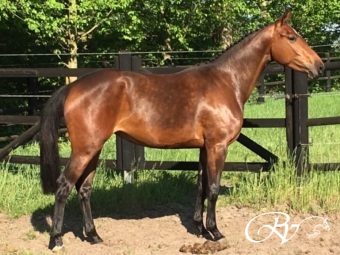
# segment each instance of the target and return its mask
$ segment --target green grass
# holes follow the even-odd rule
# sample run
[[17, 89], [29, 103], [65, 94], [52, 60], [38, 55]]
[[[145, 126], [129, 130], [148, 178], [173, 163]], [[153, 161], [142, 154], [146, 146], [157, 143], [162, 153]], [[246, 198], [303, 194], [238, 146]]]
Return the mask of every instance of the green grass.
[[[321, 172], [315, 169], [306, 174], [301, 180], [297, 180], [294, 168], [291, 164], [286, 152], [285, 129], [244, 129], [242, 132], [269, 150], [278, 155], [281, 160], [270, 173], [256, 173], [224, 172], [221, 181], [222, 186], [218, 206], [230, 205], [247, 206], [257, 209], [262, 208], [278, 208], [282, 210], [313, 213], [340, 212], [340, 171]], [[150, 170], [136, 171], [136, 182], [131, 185], [124, 184], [121, 175], [116, 171], [105, 169], [100, 165], [94, 183], [94, 189], [92, 202], [94, 215], [121, 214], [149, 210], [160, 205], [179, 205], [193, 208], [196, 194], [196, 172], [184, 171], [158, 171]], [[41, 192], [38, 166], [7, 164], [2, 164], [0, 178], [0, 211], [13, 216], [29, 215], [39, 212], [51, 212], [53, 203], [53, 196], [44, 196]], [[313, 144], [310, 148], [310, 158], [312, 162], [340, 162], [340, 125], [327, 126], [310, 128], [309, 135]], [[340, 116], [339, 95], [326, 94], [328, 95], [312, 96], [309, 100], [309, 117]], [[251, 118], [284, 117], [284, 100], [266, 99], [266, 103], [258, 105], [254, 104], [245, 106], [245, 116]], [[147, 148], [145, 152], [147, 160], [197, 161], [198, 157], [198, 150], [163, 150]], [[239, 144], [235, 143], [230, 146], [227, 161], [263, 161], [262, 159]], [[115, 159], [115, 141], [113, 137], [104, 147], [101, 158]], [[34, 143], [17, 149], [13, 154], [30, 155], [38, 155], [38, 144]], [[69, 200], [67, 207], [69, 211], [80, 213], [77, 196], [74, 191]], [[66, 139], [61, 139], [60, 148], [62, 156], [68, 156], [70, 152], [70, 147]]]
[[37, 166], [21, 165], [0, 163], [2, 164], [0, 166], [2, 170], [0, 176], [0, 210], [6, 212], [6, 213], [15, 217], [18, 216], [30, 214], [37, 210], [50, 205], [53, 201], [53, 196], [44, 196], [41, 191]]
[[[196, 189], [196, 183], [195, 174], [187, 171], [175, 171], [177, 172], [145, 170], [136, 172], [134, 184], [124, 184], [121, 174], [117, 171], [106, 169], [99, 167], [96, 176], [93, 187], [92, 203], [95, 215], [106, 215], [122, 213], [131, 213], [140, 212], [144, 210], [149, 210], [155, 206], [167, 204], [192, 204]], [[29, 215], [35, 212], [50, 213], [55, 196], [49, 195], [42, 195], [39, 177], [39, 166], [24, 167], [14, 164], [1, 164], [2, 172], [0, 179], [0, 194], [7, 194], [0, 197], [0, 210], [11, 216], [16, 217], [23, 215]], [[69, 201], [67, 206], [69, 211], [74, 210], [80, 214], [77, 195], [74, 189], [70, 196]]]
[[[238, 174], [238, 180], [236, 175], [232, 177], [237, 179], [231, 180], [230, 188], [229, 195], [221, 196], [220, 204], [224, 205], [229, 204], [235, 204], [241, 206], [248, 206], [256, 209], [267, 208], [273, 208], [286, 211], [306, 212], [316, 214], [321, 213], [340, 212], [340, 171], [330, 172], [322, 172], [313, 170], [305, 174], [301, 180], [297, 180], [295, 170], [292, 165], [279, 164], [274, 167], [273, 172], [257, 174], [250, 173], [242, 174]], [[228, 179], [225, 178], [226, 183], [228, 184]]]

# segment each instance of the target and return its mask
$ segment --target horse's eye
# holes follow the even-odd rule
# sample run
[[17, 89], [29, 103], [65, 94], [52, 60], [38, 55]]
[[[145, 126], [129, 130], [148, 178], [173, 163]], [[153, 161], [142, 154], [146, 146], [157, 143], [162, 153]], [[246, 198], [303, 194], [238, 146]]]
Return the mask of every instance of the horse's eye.
[[297, 37], [295, 36], [290, 36], [288, 37], [289, 41], [294, 42], [296, 41]]

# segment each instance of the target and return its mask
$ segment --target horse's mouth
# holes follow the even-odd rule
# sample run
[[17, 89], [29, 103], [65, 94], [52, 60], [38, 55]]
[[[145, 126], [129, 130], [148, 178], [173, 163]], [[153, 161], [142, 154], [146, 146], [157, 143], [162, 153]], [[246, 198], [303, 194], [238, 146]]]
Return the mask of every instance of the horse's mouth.
[[324, 62], [319, 62], [321, 63], [316, 63], [312, 68], [308, 68], [308, 69], [307, 73], [309, 78], [313, 79], [317, 79], [320, 75], [322, 75], [325, 68], [325, 67], [323, 63]]
[[308, 78], [313, 79], [317, 79], [319, 76], [319, 74], [316, 74], [309, 70], [308, 69], [307, 75], [308, 73]]

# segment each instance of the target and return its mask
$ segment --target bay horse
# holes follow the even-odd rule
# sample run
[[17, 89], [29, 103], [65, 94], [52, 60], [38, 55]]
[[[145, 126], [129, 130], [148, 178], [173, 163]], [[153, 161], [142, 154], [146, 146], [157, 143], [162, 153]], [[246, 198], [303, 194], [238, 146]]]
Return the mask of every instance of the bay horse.
[[[133, 142], [145, 146], [157, 148], [199, 148], [198, 190], [194, 214], [194, 222], [200, 234], [211, 234], [216, 241], [224, 237], [218, 229], [216, 222], [216, 202], [218, 198], [221, 174], [229, 145], [238, 138], [242, 127], [244, 105], [266, 65], [272, 60], [315, 78], [324, 71], [324, 65], [321, 59], [288, 23], [291, 15], [290, 11], [286, 11], [277, 21], [244, 37], [211, 62], [191, 67], [175, 74], [160, 75], [114, 70], [101, 70], [82, 77], [71, 84], [58, 89], [48, 101], [42, 113], [40, 124], [40, 139], [41, 173], [43, 192], [55, 194], [55, 201], [50, 238], [50, 248], [62, 248], [62, 231], [65, 203], [74, 185], [78, 193], [84, 220], [85, 233], [92, 243], [102, 242], [95, 228], [90, 205], [91, 188], [99, 155], [104, 144], [113, 133]], [[61, 174], [58, 151], [58, 127], [63, 116], [68, 130], [72, 150], [69, 162]], [[206, 222], [204, 227], [203, 219], [204, 201], [208, 199]]]

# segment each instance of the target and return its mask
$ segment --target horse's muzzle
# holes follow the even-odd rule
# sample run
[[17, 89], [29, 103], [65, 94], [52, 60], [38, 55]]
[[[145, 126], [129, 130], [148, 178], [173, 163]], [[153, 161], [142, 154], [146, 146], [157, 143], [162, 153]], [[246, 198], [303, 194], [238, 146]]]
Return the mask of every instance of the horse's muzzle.
[[321, 75], [322, 75], [325, 69], [325, 66], [323, 62], [321, 61], [322, 62], [317, 62], [313, 65], [315, 66], [309, 70], [308, 76], [313, 79], [315, 79], [319, 77]]

